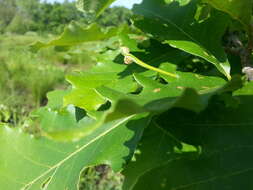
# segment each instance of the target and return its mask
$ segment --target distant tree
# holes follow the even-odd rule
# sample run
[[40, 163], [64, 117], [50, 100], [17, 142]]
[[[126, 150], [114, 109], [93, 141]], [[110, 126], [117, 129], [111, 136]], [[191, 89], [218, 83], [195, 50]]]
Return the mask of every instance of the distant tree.
[[[78, 21], [86, 25], [88, 22], [87, 18], [80, 12], [76, 11], [75, 3], [66, 0], [62, 3], [54, 3], [52, 4], [45, 1], [41, 2], [40, 0], [0, 0], [0, 32], [3, 31], [23, 34], [28, 31], [47, 32], [59, 33], [63, 31], [64, 26], [73, 20]], [[130, 10], [123, 7], [112, 7], [114, 8], [109, 8], [99, 17], [97, 21], [100, 25], [105, 27], [112, 26], [116, 26], [122, 24], [128, 23], [132, 14]]]
[[0, 0], [0, 32], [3, 32], [6, 26], [11, 22], [14, 17], [16, 13], [16, 1], [14, 0]]
[[82, 14], [77, 12], [76, 9], [75, 4], [72, 2], [65, 1], [64, 3], [56, 3], [52, 4], [48, 3], [45, 2], [40, 4], [39, 9], [37, 9], [37, 11], [33, 13], [33, 20], [36, 24], [33, 28], [33, 30], [46, 31], [50, 31], [58, 33], [62, 30], [64, 26], [73, 20], [79, 20], [79, 21], [83, 19]]
[[98, 23], [103, 26], [107, 27], [108, 26], [117, 26], [121, 24], [125, 24], [130, 22], [130, 18], [132, 14], [132, 11], [124, 7], [112, 7], [114, 8], [109, 8], [105, 10], [105, 11], [98, 19]]
[[2, 26], [1, 25], [1, 30], [4, 31], [18, 33], [24, 33], [29, 30], [30, 30], [30, 27], [33, 23], [32, 15], [37, 11], [40, 4], [40, 0], [0, 0], [0, 14], [1, 20], [0, 22]]
[[33, 21], [27, 17], [23, 14], [19, 12], [18, 12], [12, 20], [10, 24], [5, 28], [5, 32], [17, 33], [18, 34], [23, 34], [30, 30], [30, 28], [33, 24]]
[[16, 0], [16, 4], [19, 9], [20, 10], [25, 12], [30, 15], [35, 11], [37, 10], [40, 4], [40, 0]]

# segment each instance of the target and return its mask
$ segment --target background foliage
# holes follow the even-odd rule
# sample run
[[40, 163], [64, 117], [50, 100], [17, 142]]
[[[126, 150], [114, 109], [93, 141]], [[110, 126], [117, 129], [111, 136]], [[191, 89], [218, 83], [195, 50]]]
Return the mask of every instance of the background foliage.
[[[79, 11], [76, 11], [75, 3], [67, 1], [67, 0], [62, 3], [53, 3], [41, 2], [38, 0], [0, 0], [0, 32], [9, 32], [21, 34], [31, 31], [43, 33], [47, 32], [54, 33], [58, 33], [62, 32], [65, 25], [69, 23], [73, 20], [78, 21], [84, 24], [88, 24], [89, 20], [85, 18], [83, 13]], [[131, 11], [123, 7], [112, 7], [114, 8], [109, 8], [102, 14], [98, 20], [98, 23], [103, 26], [115, 26], [129, 22], [129, 19], [131, 15]]]

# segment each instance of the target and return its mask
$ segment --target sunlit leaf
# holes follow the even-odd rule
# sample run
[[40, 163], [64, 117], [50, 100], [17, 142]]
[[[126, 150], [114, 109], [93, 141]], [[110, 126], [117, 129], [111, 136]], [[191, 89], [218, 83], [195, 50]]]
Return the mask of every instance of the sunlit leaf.
[[[121, 120], [115, 121], [101, 127], [96, 130], [90, 135], [85, 138], [75, 142], [67, 142], [65, 143], [57, 142], [44, 138], [37, 139], [21, 132], [16, 129], [12, 129], [5, 127], [0, 127], [0, 135], [1, 139], [0, 144], [1, 151], [5, 153], [0, 155], [0, 187], [7, 190], [20, 189], [31, 189], [37, 190], [43, 187], [50, 190], [67, 189], [77, 189], [81, 171], [85, 168], [93, 165], [104, 164], [108, 164], [116, 171], [122, 168], [122, 167], [131, 156], [135, 147], [141, 136], [143, 130], [149, 120], [145, 119], [145, 115], [133, 115]], [[132, 123], [128, 123], [128, 119], [132, 119]], [[136, 124], [140, 127], [135, 127]]]
[[45, 42], [37, 42], [32, 45], [31, 46], [31, 50], [36, 52], [42, 48], [53, 46], [59, 46], [65, 48], [68, 46], [72, 46], [77, 45], [81, 43], [87, 42], [104, 40], [116, 35], [118, 33], [118, 29], [116, 28], [111, 28], [106, 31], [102, 31], [100, 27], [96, 24], [93, 24], [85, 28], [83, 27], [79, 24], [75, 22], [71, 22], [65, 29], [61, 36], [49, 42], [43, 43]]

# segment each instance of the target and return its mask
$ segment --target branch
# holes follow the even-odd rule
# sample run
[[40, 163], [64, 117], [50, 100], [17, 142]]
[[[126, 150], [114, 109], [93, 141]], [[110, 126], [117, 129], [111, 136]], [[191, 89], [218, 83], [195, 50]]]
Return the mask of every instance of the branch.
[[253, 68], [251, 62], [251, 56], [253, 49], [253, 25], [252, 23], [249, 27], [248, 38], [249, 39], [247, 44], [245, 47], [243, 44], [240, 40], [237, 35], [233, 34], [230, 35], [228, 41], [229, 42], [227, 47], [225, 47], [225, 51], [230, 54], [232, 54], [240, 57], [241, 61], [242, 68], [242, 73], [244, 73], [247, 77], [248, 80], [253, 81]]
[[253, 81], [253, 69], [251, 65], [251, 56], [253, 49], [253, 25], [252, 23], [249, 27], [249, 34], [248, 32], [249, 38], [248, 43], [246, 47], [242, 52], [240, 58], [241, 56], [241, 62], [243, 67], [242, 71], [247, 77], [249, 81]]

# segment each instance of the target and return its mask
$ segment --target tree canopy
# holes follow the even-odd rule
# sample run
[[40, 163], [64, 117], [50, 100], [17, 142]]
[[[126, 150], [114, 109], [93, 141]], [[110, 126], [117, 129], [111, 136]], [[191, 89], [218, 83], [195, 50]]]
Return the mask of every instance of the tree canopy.
[[[87, 17], [81, 12], [76, 10], [75, 3], [67, 0], [62, 3], [53, 3], [41, 2], [38, 0], [0, 0], [0, 32], [24, 33], [28, 31], [60, 33], [63, 30], [64, 26], [74, 20], [84, 24], [88, 23]], [[111, 8], [108, 8], [97, 20], [98, 23], [103, 26], [115, 26], [129, 22], [129, 19], [131, 15], [131, 11], [126, 8], [122, 7], [115, 7]]]

